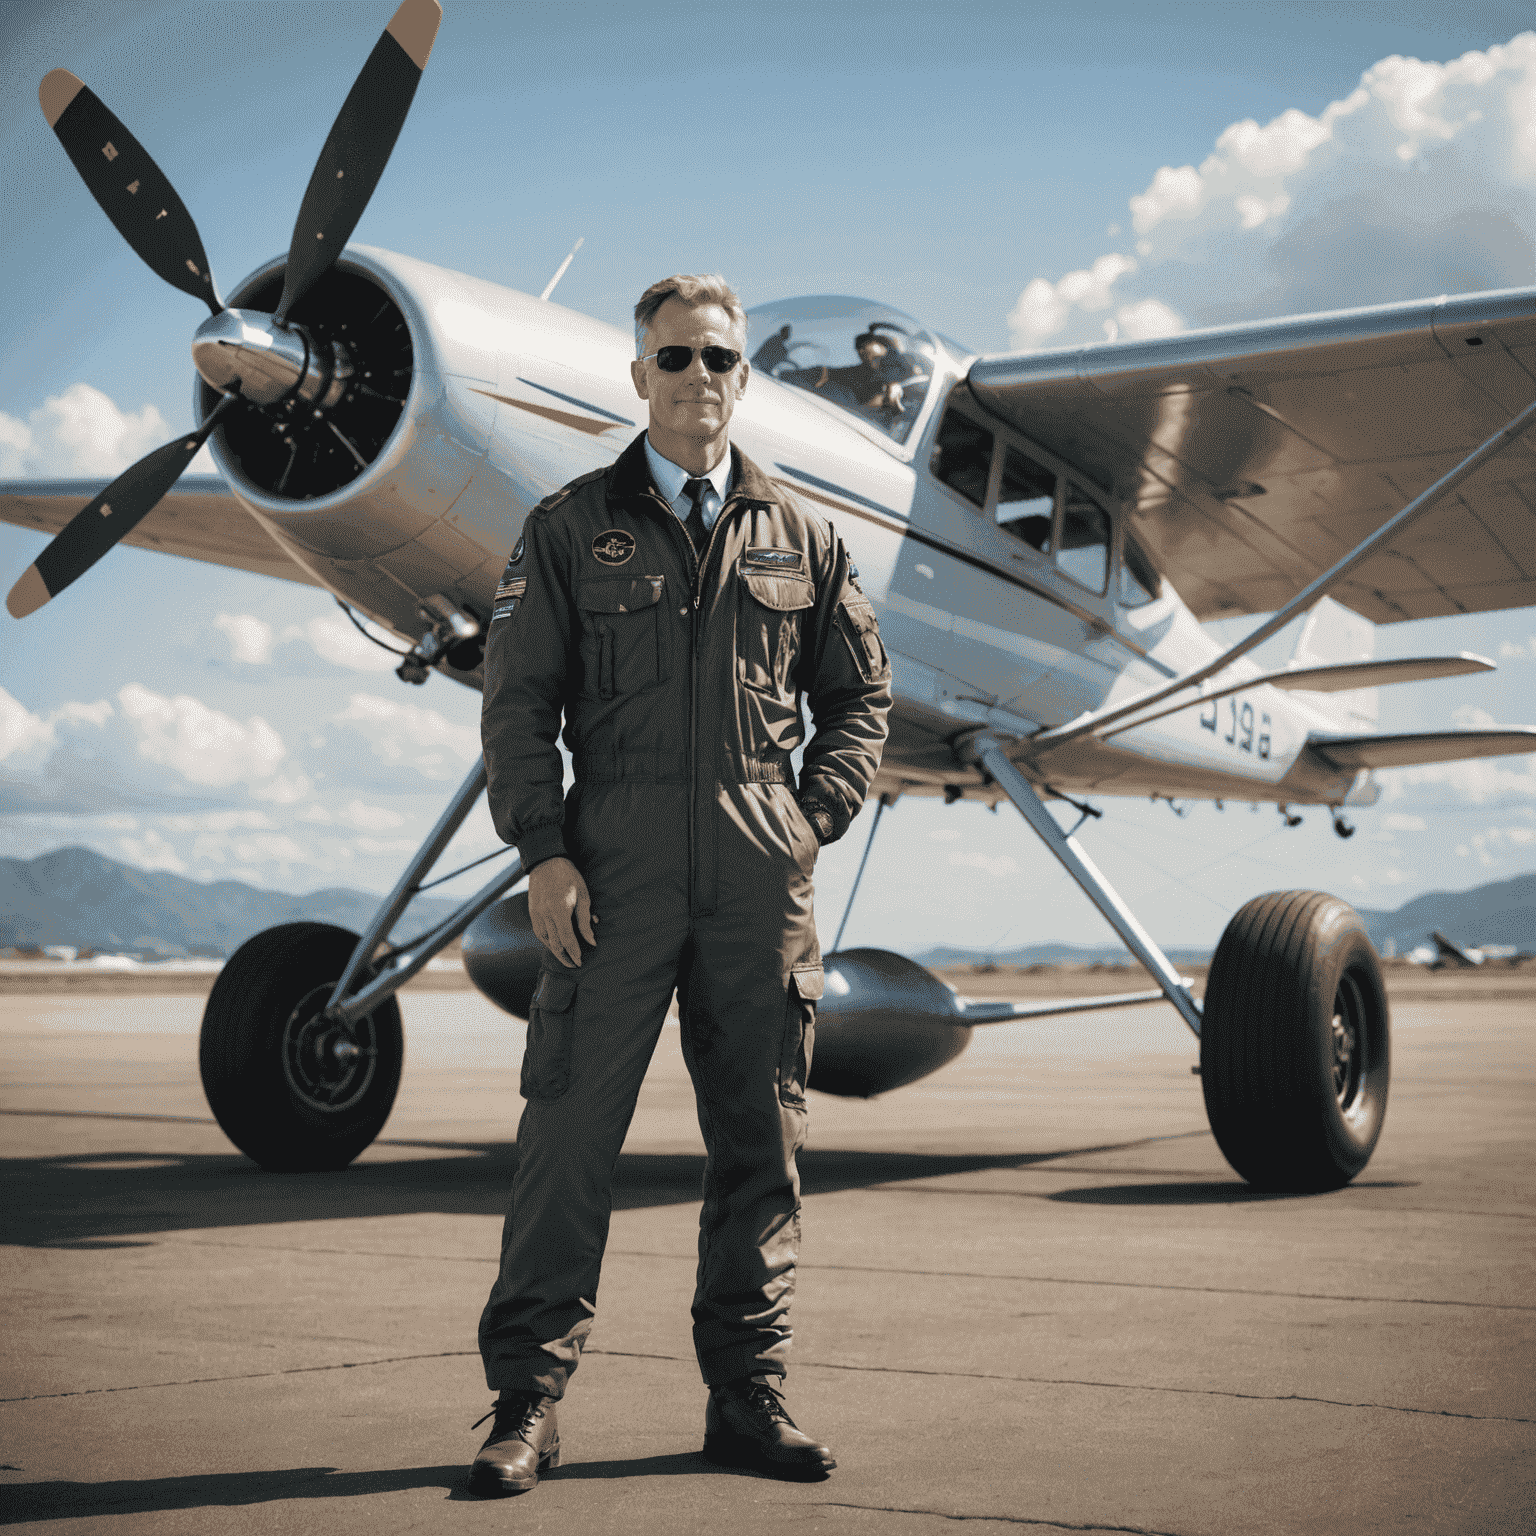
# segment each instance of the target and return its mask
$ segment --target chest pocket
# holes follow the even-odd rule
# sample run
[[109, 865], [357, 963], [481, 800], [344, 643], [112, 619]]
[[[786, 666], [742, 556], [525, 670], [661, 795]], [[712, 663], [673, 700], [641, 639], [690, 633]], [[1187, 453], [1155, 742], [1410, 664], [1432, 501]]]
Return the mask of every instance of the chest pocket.
[[650, 688], [663, 681], [669, 672], [664, 654], [666, 638], [662, 624], [665, 578], [659, 575], [585, 580], [578, 583], [576, 596], [582, 624], [580, 655], [583, 671], [582, 693], [589, 698], [610, 699]]
[[744, 687], [782, 699], [790, 690], [789, 676], [800, 653], [801, 615], [815, 604], [815, 589], [811, 580], [798, 572], [754, 569], [744, 564], [738, 567], [737, 651], [739, 680]]

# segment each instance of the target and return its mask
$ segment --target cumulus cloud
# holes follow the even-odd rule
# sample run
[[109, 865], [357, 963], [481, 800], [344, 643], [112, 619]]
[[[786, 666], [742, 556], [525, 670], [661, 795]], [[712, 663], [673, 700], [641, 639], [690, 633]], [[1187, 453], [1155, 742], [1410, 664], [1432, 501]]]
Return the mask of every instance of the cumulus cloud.
[[1531, 283], [1536, 268], [1536, 31], [1444, 64], [1392, 56], [1366, 70], [1357, 89], [1316, 116], [1291, 108], [1263, 126], [1251, 119], [1229, 125], [1200, 166], [1160, 167], [1142, 192], [1129, 199], [1135, 253], [1113, 252], [1055, 281], [1037, 277], [1026, 286], [1008, 320], [1015, 345], [1023, 348], [1172, 333], [1182, 328]]
[[369, 672], [387, 672], [399, 665], [399, 658], [367, 640], [345, 616], [338, 612], [310, 619], [304, 626], [293, 625], [286, 628], [282, 637], [284, 641], [298, 640], [308, 644], [321, 659], [348, 669]]
[[[88, 384], [78, 381], [30, 412], [25, 420], [0, 412], [0, 479], [46, 477], [112, 477], [174, 436], [173, 430], [153, 404], [145, 404], [138, 412], [121, 410], [108, 395]], [[216, 472], [205, 445], [188, 466], [192, 474]]]
[[1397, 813], [1389, 813], [1383, 817], [1382, 825], [1389, 832], [1422, 832], [1427, 830], [1427, 822], [1420, 816]]
[[213, 624], [229, 638], [234, 661], [252, 665], [261, 665], [270, 661], [274, 642], [272, 626], [254, 616], [219, 613]]
[[481, 753], [479, 735], [474, 727], [456, 726], [436, 711], [413, 703], [402, 703], [362, 693], [352, 695], [347, 708], [333, 718], [335, 724], [354, 730], [367, 741], [376, 757], [389, 767], [413, 769], [428, 779], [441, 780], [457, 777]]
[[281, 737], [260, 715], [241, 721], [188, 695], [164, 696], [133, 682], [109, 700], [65, 703], [44, 717], [27, 710], [8, 693], [0, 693], [0, 811], [94, 816], [129, 808], [161, 809], [189, 814], [246, 797], [289, 805], [309, 795], [312, 785], [302, 773], [280, 773], [288, 751]]

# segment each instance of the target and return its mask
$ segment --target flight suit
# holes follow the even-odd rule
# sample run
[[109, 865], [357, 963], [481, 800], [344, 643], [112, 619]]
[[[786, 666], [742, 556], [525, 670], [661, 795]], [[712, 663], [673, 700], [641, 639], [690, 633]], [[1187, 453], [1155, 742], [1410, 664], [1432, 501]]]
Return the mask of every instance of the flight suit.
[[[835, 839], [858, 812], [878, 765], [890, 702], [890, 672], [874, 616], [840, 540], [733, 448], [733, 484], [701, 556], [651, 480], [641, 435], [610, 468], [580, 478], [532, 511], [499, 589], [487, 643], [482, 730], [493, 820], [527, 865], [569, 856], [587, 881], [597, 925], [578, 969], [546, 956], [532, 1002], [521, 1082], [526, 1103], [499, 1274], [480, 1322], [488, 1386], [561, 1396], [591, 1327], [611, 1205], [611, 1177], [674, 990], [707, 1155], [693, 1316], [695, 1347], [707, 1385], [786, 1370], [800, 1205], [795, 1156], [805, 1137], [805, 1093], [822, 972], [811, 894], [819, 838], [805, 811], [826, 811]], [[809, 699], [814, 727], [798, 792], [789, 754], [803, 742], [801, 694]], [[556, 744], [562, 713], [576, 781], [562, 802], [562, 765]]]

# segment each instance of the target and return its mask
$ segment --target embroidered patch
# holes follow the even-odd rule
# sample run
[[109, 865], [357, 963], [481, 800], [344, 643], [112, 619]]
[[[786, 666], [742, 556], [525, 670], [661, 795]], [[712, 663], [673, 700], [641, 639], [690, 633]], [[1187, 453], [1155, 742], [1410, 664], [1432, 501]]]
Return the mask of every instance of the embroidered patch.
[[635, 537], [625, 530], [611, 529], [598, 534], [594, 539], [591, 546], [593, 556], [606, 565], [617, 566], [626, 563], [634, 554], [636, 547]]
[[518, 598], [508, 598], [497, 602], [492, 613], [492, 625], [499, 620], [511, 617], [515, 612], [518, 602]]
[[495, 599], [498, 604], [508, 598], [519, 598], [524, 595], [527, 585], [527, 577], [506, 577], [500, 584], [496, 590]]
[[509, 566], [520, 564], [524, 558], [525, 550], [525, 536], [520, 536], [516, 546], [508, 562]]
[[750, 567], [774, 570], [799, 570], [803, 567], [804, 557], [799, 551], [775, 548], [748, 548], [743, 557], [744, 564]]

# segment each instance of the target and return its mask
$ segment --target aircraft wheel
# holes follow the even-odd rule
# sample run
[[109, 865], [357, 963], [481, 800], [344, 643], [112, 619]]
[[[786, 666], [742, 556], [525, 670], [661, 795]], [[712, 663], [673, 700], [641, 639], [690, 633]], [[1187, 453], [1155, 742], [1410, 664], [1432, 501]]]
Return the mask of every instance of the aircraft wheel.
[[208, 999], [201, 1030], [199, 1060], [206, 1098], [221, 1127], [239, 1149], [269, 1172], [298, 1172], [342, 1169], [375, 1139], [389, 1115], [399, 1083], [404, 1053], [400, 1011], [391, 997], [350, 1028], [326, 1023], [320, 1015], [359, 937], [345, 929], [310, 921], [274, 927], [249, 939], [227, 960]]
[[1295, 891], [1267, 894], [1244, 905], [1226, 928], [1213, 960], [1206, 989], [1201, 1044], [1201, 1079], [1209, 1121], [1222, 1151], [1234, 1169], [1258, 1189], [1317, 1192], [1341, 1187], [1366, 1167], [1384, 1122], [1390, 1067], [1389, 1014], [1379, 964], [1359, 916], [1346, 902], [1324, 893]]

